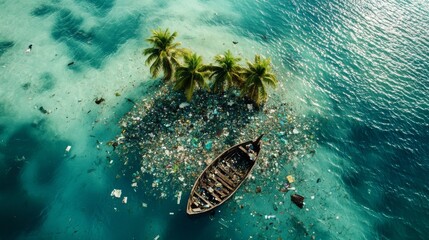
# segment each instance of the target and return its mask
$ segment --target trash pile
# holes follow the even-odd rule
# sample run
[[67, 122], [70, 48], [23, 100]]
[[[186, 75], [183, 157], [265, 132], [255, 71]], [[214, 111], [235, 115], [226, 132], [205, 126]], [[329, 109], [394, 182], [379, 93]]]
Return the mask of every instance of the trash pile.
[[245, 101], [234, 92], [217, 95], [206, 92], [196, 92], [193, 99], [190, 103], [186, 102], [182, 94], [175, 92], [165, 85], [148, 98], [136, 103], [133, 109], [120, 120], [121, 134], [113, 141], [109, 142], [115, 149], [121, 160], [121, 166], [117, 178], [126, 178], [135, 191], [142, 191], [146, 194], [159, 198], [176, 198], [179, 204], [183, 192], [188, 192], [201, 171], [215, 158], [226, 149], [235, 144], [253, 139], [264, 133], [263, 144], [257, 168], [250, 179], [261, 186], [266, 182], [275, 179], [287, 163], [292, 163], [294, 167], [303, 159], [314, 154], [316, 143], [313, 131], [315, 120], [308, 118], [295, 116], [293, 110], [290, 105], [283, 103], [272, 106], [267, 105], [263, 110], [256, 110], [252, 104]]

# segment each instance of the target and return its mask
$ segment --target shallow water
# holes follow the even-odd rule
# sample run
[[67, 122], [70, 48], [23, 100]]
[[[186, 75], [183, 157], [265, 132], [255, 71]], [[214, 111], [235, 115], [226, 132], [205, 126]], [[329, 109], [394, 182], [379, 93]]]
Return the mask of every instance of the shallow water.
[[[210, 235], [214, 239], [272, 239], [280, 238], [355, 239], [423, 239], [429, 230], [429, 187], [426, 176], [429, 172], [428, 153], [429, 125], [429, 5], [427, 1], [296, 1], [199, 1], [195, 0], [163, 2], [149, 1], [128, 2], [123, 0], [109, 1], [76, 0], [34, 1], [24, 4], [6, 0], [0, 2], [0, 170], [0, 239], [80, 238], [109, 239], [154, 239], [158, 234], [161, 239], [205, 239]], [[122, 163], [106, 143], [120, 134], [119, 120], [134, 106], [128, 99], [138, 102], [157, 91], [156, 80], [150, 78], [141, 53], [151, 29], [165, 26], [179, 33], [179, 41], [202, 55], [207, 63], [215, 55], [228, 49], [248, 60], [258, 53], [271, 57], [280, 85], [269, 100], [268, 107], [278, 106], [285, 101], [291, 104], [299, 121], [312, 123], [318, 145], [315, 156], [299, 158], [281, 167], [281, 174], [266, 180], [262, 194], [244, 190], [237, 192], [238, 198], [221, 207], [214, 216], [186, 217], [185, 196], [179, 206], [174, 196], [161, 199], [142, 190], [133, 191], [126, 177], [116, 178]], [[276, 189], [290, 172], [300, 180], [294, 184], [298, 193], [306, 196], [306, 209], [298, 209]], [[128, 198], [127, 204], [111, 197], [109, 192], [119, 187]], [[257, 180], [247, 182], [250, 190], [259, 184]], [[277, 215], [274, 220], [266, 221], [264, 215]], [[265, 141], [278, 141], [274, 134]], [[25, 52], [29, 44], [34, 45], [30, 53]], [[106, 100], [100, 104], [93, 102], [102, 97]], [[264, 159], [275, 161], [267, 152]], [[64, 150], [71, 145], [70, 153]]]

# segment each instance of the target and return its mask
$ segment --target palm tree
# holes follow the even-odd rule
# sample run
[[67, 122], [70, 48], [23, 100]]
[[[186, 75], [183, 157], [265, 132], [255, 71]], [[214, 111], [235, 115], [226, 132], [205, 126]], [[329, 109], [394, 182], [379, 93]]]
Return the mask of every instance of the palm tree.
[[184, 55], [184, 65], [177, 68], [175, 74], [176, 80], [174, 88], [176, 90], [183, 90], [188, 101], [190, 101], [192, 97], [194, 91], [197, 85], [201, 88], [206, 88], [205, 77], [208, 73], [204, 66], [202, 62], [202, 57], [194, 53], [189, 53]]
[[255, 63], [247, 62], [248, 68], [244, 69], [243, 73], [243, 77], [245, 81], [241, 90], [242, 95], [249, 98], [254, 101], [257, 106], [264, 102], [268, 99], [267, 88], [266, 86], [276, 87], [278, 82], [275, 76], [271, 71], [270, 59], [262, 59], [259, 55], [255, 55]]
[[164, 30], [159, 29], [155, 30], [152, 30], [152, 36], [145, 40], [153, 45], [151, 47], [144, 49], [143, 53], [145, 56], [149, 55], [145, 63], [147, 65], [151, 64], [150, 69], [153, 78], [156, 78], [161, 70], [163, 71], [164, 75], [163, 80], [167, 81], [171, 79], [174, 73], [176, 67], [180, 66], [179, 59], [186, 51], [185, 49], [177, 48], [182, 44], [178, 42], [174, 42], [177, 35], [177, 32], [170, 33], [169, 29]]
[[222, 93], [227, 89], [234, 85], [238, 86], [242, 83], [241, 72], [242, 68], [237, 64], [242, 58], [235, 58], [229, 50], [225, 52], [225, 55], [217, 55], [214, 59], [218, 66], [212, 66], [212, 65], [205, 67], [212, 72], [209, 78], [214, 78], [212, 89], [214, 92], [218, 92]]

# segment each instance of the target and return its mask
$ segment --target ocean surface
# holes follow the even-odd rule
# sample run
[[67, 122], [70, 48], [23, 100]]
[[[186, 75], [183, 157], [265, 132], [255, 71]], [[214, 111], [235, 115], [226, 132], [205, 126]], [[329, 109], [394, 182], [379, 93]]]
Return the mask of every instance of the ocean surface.
[[[429, 228], [429, 3], [425, 0], [350, 1], [344, 0], [261, 1], [228, 0], [138, 1], [114, 0], [47, 0], [23, 1], [0, 0], [0, 239], [418, 239], [427, 239]], [[263, 199], [277, 199], [277, 192], [254, 195], [238, 192], [249, 207], [234, 215], [227, 206], [212, 216], [188, 217], [185, 212], [186, 197], [178, 205], [175, 198], [159, 199], [132, 189], [127, 182], [117, 178], [117, 169], [121, 162], [106, 143], [120, 135], [119, 120], [134, 107], [127, 98], [139, 102], [155, 90], [152, 86], [159, 80], [150, 78], [142, 50], [149, 45], [143, 40], [150, 35], [150, 30], [160, 27], [179, 32], [178, 40], [201, 55], [207, 61], [228, 49], [245, 59], [261, 54], [272, 59], [274, 70], [281, 83], [271, 95], [268, 105], [274, 106], [283, 102], [290, 102], [298, 116], [314, 119], [318, 145], [314, 156], [293, 166], [296, 177], [304, 180], [295, 184], [298, 193], [306, 196], [306, 207], [302, 209], [292, 206], [289, 200], [275, 200], [283, 203], [282, 207], [265, 206]], [[127, 204], [111, 197], [110, 192], [120, 188], [128, 198]], [[265, 220], [264, 214], [276, 214], [274, 220]], [[106, 99], [101, 105], [94, 102], [101, 98]], [[31, 43], [31, 52], [26, 51]]]

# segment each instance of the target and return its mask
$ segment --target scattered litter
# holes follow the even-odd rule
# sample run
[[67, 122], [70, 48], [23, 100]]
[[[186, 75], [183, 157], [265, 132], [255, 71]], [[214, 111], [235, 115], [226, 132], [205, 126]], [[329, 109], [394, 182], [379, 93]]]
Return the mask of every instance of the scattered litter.
[[298, 134], [299, 132], [295, 127], [292, 132], [294, 133], [292, 134]]
[[68, 63], [67, 66], [71, 66], [75, 64], [75, 63], [76, 62], [72, 61]]
[[296, 194], [292, 194], [291, 197], [291, 201], [300, 208], [302, 209], [304, 204], [304, 197], [300, 195]]
[[309, 197], [313, 200], [315, 199], [315, 196], [313, 196]]
[[169, 215], [174, 215], [174, 212], [170, 212]]
[[158, 240], [160, 237], [160, 235], [157, 235], [154, 239], [154, 240]]
[[124, 197], [122, 201], [122, 203], [126, 204], [127, 202], [127, 197]]
[[148, 207], [147, 203], [142, 202], [142, 207], [147, 208]]
[[134, 182], [130, 185], [135, 188], [136, 186], [137, 188], [137, 182]]
[[276, 215], [265, 215], [265, 219], [271, 219], [276, 218]]
[[67, 152], [69, 152], [71, 150], [71, 146], [67, 146], [65, 150]]
[[42, 105], [40, 108], [39, 106], [39, 111], [43, 113], [44, 114], [49, 114], [49, 110], [48, 112]]
[[30, 44], [26, 50], [25, 52], [28, 53], [30, 53], [32, 49], [32, 46], [34, 45]]
[[210, 140], [206, 142], [205, 147], [206, 150], [211, 151], [213, 145], [213, 141]]
[[222, 218], [218, 221], [219, 223], [220, 224], [226, 228], [230, 228], [229, 227], [226, 223], [226, 221]]
[[182, 191], [179, 191], [177, 195], [177, 204], [180, 204], [182, 195]]
[[289, 175], [286, 177], [289, 183], [293, 183], [295, 180], [293, 176], [291, 175]]
[[122, 193], [122, 190], [119, 189], [115, 189], [111, 192], [111, 196], [113, 196], [117, 198], [120, 198]]
[[95, 101], [96, 104], [100, 104], [105, 101], [105, 99], [101, 97], [102, 98], [96, 98]]
[[181, 107], [181, 109], [186, 107], [190, 105], [189, 103], [185, 102], [184, 102], [180, 104], [179, 107], [180, 109]]
[[[248, 176], [253, 183], [247, 187], [251, 192], [268, 191], [267, 181], [273, 180], [273, 176], [281, 174], [283, 179], [279, 181], [280, 191], [287, 191], [291, 188], [283, 184], [298, 181], [293, 179], [286, 180], [281, 168], [282, 160], [289, 159], [294, 163], [312, 156], [308, 154], [315, 146], [316, 135], [312, 133], [312, 120], [308, 117], [304, 123], [300, 117], [296, 117], [293, 108], [287, 103], [272, 106], [268, 104], [262, 111], [256, 111], [255, 105], [243, 100], [238, 96], [238, 92], [227, 92], [223, 95], [202, 94], [198, 93], [191, 104], [181, 101], [182, 95], [163, 87], [158, 91], [152, 91], [153, 95], [148, 96], [145, 100], [137, 101], [133, 109], [122, 118], [118, 125], [122, 128], [120, 133], [111, 141], [118, 143], [115, 150], [119, 155], [114, 164], [119, 167], [117, 176], [132, 179], [128, 184], [138, 183], [138, 190], [144, 194], [157, 198], [176, 199], [176, 203], [180, 200], [179, 191], [183, 194], [188, 191], [195, 178], [210, 161], [219, 152], [238, 142], [246, 141], [262, 132], [267, 133], [267, 140], [264, 144], [264, 151], [272, 153], [261, 157], [261, 163], [268, 166], [265, 171], [257, 172], [256, 176]], [[248, 207], [241, 198], [237, 198], [238, 206]], [[299, 130], [300, 134], [293, 134], [294, 129]], [[256, 215], [262, 218], [265, 215]], [[279, 213], [282, 208], [278, 207]]]

